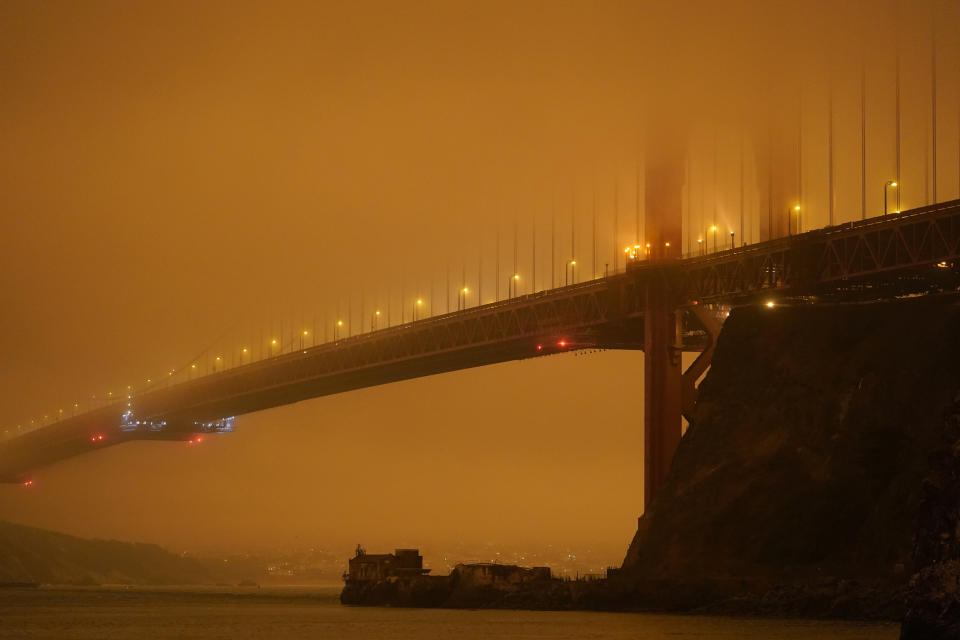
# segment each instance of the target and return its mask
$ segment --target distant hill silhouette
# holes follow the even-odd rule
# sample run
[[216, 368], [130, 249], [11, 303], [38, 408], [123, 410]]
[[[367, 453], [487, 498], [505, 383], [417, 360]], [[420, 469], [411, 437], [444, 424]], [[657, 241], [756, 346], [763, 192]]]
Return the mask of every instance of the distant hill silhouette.
[[186, 584], [209, 583], [214, 581], [207, 568], [198, 560], [175, 555], [156, 545], [105, 540], [88, 540], [46, 530], [0, 521], [0, 583], [33, 582], [53, 584]]

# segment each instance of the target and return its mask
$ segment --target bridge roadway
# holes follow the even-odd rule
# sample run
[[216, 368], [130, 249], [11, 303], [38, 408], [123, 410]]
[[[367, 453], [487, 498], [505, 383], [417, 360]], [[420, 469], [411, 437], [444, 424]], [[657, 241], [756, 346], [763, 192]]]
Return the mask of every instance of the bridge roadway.
[[[873, 218], [696, 257], [637, 261], [612, 276], [421, 320], [266, 359], [171, 386], [134, 394], [129, 408], [124, 400], [0, 442], [0, 481], [29, 483], [35, 470], [68, 457], [133, 440], [194, 440], [203, 433], [231, 431], [233, 417], [312, 398], [460, 369], [589, 348], [645, 350], [646, 439], [645, 468], [647, 501], [664, 477], [680, 434], [680, 415], [693, 407], [696, 381], [708, 367], [725, 308], [768, 298], [803, 297], [811, 301], [827, 299], [867, 299], [901, 294], [955, 289], [960, 282], [954, 261], [960, 258], [960, 200], [884, 217]], [[679, 370], [681, 351], [701, 352], [686, 373]]]

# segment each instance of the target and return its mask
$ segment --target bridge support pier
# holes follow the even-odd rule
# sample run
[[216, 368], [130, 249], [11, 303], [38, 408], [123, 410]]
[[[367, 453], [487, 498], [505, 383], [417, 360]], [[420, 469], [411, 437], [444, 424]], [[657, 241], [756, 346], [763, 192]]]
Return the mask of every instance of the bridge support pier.
[[664, 278], [654, 277], [647, 288], [644, 315], [644, 398], [645, 410], [644, 439], [644, 507], [649, 506], [652, 498], [665, 481], [671, 461], [682, 436], [682, 333], [679, 326], [681, 315], [674, 302]]
[[682, 373], [682, 415], [690, 423], [692, 411], [698, 395], [697, 381], [706, 371], [710, 367], [721, 328], [721, 324], [713, 314], [702, 305], [694, 304], [687, 308], [696, 317], [706, 330], [708, 341], [706, 346], [687, 370]]

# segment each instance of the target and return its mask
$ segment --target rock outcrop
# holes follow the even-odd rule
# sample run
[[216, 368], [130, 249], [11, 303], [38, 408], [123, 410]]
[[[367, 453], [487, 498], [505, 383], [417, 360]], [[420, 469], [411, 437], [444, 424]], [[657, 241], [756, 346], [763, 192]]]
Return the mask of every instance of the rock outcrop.
[[919, 571], [912, 577], [907, 593], [907, 612], [902, 625], [902, 640], [944, 640], [960, 638], [960, 395], [947, 414], [939, 445], [930, 453], [931, 466], [923, 482], [912, 561]]
[[935, 609], [956, 604], [956, 580], [951, 591], [941, 587], [956, 572], [958, 491], [955, 422], [954, 399], [960, 389], [960, 310], [954, 298], [934, 297], [867, 304], [735, 308], [726, 322], [710, 370], [702, 384], [691, 424], [676, 453], [667, 483], [642, 518], [625, 559], [620, 599], [648, 608], [833, 617], [898, 618], [904, 613], [906, 588], [913, 575], [913, 620], [924, 625], [933, 615], [922, 602]]

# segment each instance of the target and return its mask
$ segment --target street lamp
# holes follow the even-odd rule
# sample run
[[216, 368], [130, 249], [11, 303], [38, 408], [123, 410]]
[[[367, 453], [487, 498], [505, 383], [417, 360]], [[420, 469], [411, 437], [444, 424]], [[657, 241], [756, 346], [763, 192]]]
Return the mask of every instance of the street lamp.
[[889, 180], [884, 183], [883, 192], [883, 199], [884, 203], [883, 212], [884, 216], [888, 214], [888, 196], [889, 188], [897, 189], [897, 209], [894, 213], [899, 213], [900, 205], [899, 207], [900, 198], [899, 196], [898, 181]]
[[376, 330], [377, 328], [377, 321], [382, 313], [378, 310], [376, 310], [373, 315], [371, 319], [371, 330]]
[[508, 299], [518, 294], [517, 290], [520, 277], [518, 274], [514, 274], [508, 281]]
[[303, 330], [300, 337], [300, 349], [302, 350], [304, 346], [304, 338], [308, 336], [309, 334], [308, 330]]
[[334, 341], [336, 342], [339, 338], [339, 330], [343, 325], [343, 321], [338, 319], [334, 327]]
[[788, 219], [788, 235], [792, 235], [792, 219], [793, 213], [791, 212], [796, 212], [797, 224], [797, 233], [800, 233], [800, 213], [801, 209], [800, 205], [795, 205], [792, 209], [788, 209], [787, 213]]
[[717, 242], [716, 233], [718, 229], [717, 225], [712, 225], [709, 230], [713, 232], [714, 242], [714, 252], [716, 252], [717, 248]]
[[565, 283], [568, 287], [572, 278], [575, 285], [575, 274], [574, 269], [576, 265], [576, 259], [571, 259], [567, 264], [565, 271]]
[[468, 292], [468, 287], [462, 287], [458, 292], [457, 305], [458, 303], [458, 311], [466, 309], [466, 295]]
[[698, 245], [698, 253], [699, 255], [703, 255], [704, 251], [703, 239], [698, 237], [697, 241]]
[[734, 230], [729, 232], [731, 244], [730, 246], [731, 250], [735, 249], [735, 234]]
[[414, 306], [413, 311], [413, 320], [416, 321], [419, 319], [418, 314], [418, 310], [424, 303], [422, 299], [418, 298]]

